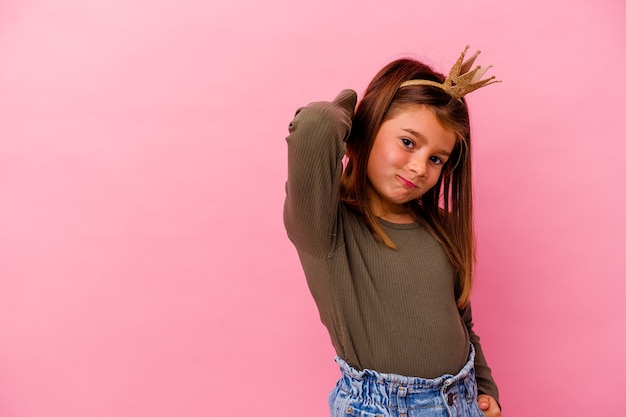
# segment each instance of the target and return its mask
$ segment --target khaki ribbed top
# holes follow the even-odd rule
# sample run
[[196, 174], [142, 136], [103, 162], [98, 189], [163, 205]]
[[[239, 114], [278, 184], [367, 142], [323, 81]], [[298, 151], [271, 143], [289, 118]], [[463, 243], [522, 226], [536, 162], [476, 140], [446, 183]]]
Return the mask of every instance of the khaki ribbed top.
[[297, 249], [310, 290], [317, 304], [322, 321], [327, 328], [337, 354], [356, 369], [371, 369], [381, 372], [428, 378], [457, 373], [467, 361], [471, 341], [476, 349], [476, 373], [479, 392], [488, 394], [498, 400], [498, 391], [485, 360], [478, 336], [473, 332], [471, 306], [460, 312], [456, 305], [454, 290], [455, 273], [441, 245], [419, 224], [395, 224], [379, 219], [383, 228], [398, 248], [394, 250], [378, 242], [361, 219], [340, 202], [339, 193], [345, 150], [344, 140], [349, 133], [357, 95], [351, 90], [345, 90], [332, 102], [318, 102], [299, 109], [289, 127], [288, 146], [288, 176], [284, 214], [284, 222], [289, 237]]

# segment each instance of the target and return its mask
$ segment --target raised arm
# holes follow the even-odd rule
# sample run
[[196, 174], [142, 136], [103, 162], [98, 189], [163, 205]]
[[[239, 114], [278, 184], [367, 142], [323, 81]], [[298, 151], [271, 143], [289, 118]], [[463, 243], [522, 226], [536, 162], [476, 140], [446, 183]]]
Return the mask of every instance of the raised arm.
[[356, 93], [351, 90], [344, 90], [331, 102], [316, 102], [299, 109], [289, 126], [288, 147], [288, 177], [286, 187], [286, 198], [284, 208], [284, 223], [289, 237], [297, 248], [311, 255], [321, 257], [327, 255], [331, 249], [338, 210], [340, 182], [343, 169], [342, 160], [345, 153], [344, 141], [350, 132], [356, 99]]

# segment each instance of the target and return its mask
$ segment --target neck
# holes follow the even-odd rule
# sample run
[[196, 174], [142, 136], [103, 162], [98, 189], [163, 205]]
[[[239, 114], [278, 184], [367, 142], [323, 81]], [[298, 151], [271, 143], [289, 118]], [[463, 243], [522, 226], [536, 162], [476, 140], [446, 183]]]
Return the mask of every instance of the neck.
[[417, 219], [414, 211], [409, 203], [401, 204], [392, 204], [381, 199], [380, 196], [373, 192], [370, 192], [370, 199], [369, 203], [370, 209], [375, 216], [390, 222], [404, 224], [414, 223]]

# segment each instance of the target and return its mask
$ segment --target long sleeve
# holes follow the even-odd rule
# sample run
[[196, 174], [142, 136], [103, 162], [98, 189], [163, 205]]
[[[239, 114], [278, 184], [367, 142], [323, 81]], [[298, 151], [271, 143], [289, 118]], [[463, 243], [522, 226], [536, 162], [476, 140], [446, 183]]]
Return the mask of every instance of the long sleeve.
[[344, 141], [350, 132], [356, 99], [356, 93], [351, 90], [344, 90], [331, 102], [315, 102], [298, 110], [289, 126], [288, 147], [288, 177], [286, 187], [286, 197], [283, 217], [288, 236], [297, 248], [313, 256], [322, 257], [328, 254], [333, 244], [333, 228], [337, 220], [341, 176], [343, 171], [342, 160], [345, 153]]
[[[463, 325], [459, 320], [454, 295], [455, 272], [440, 244], [419, 224], [403, 224], [383, 223], [386, 231], [400, 249], [394, 251], [373, 240], [369, 228], [355, 213], [341, 208], [340, 190], [343, 167], [342, 161], [346, 151], [345, 140], [350, 133], [356, 102], [356, 92], [344, 89], [333, 101], [312, 103], [298, 110], [289, 127], [288, 143], [288, 174], [283, 218], [287, 234], [296, 247], [312, 294], [318, 307], [322, 321], [327, 327], [337, 354], [355, 367], [405, 375], [419, 375], [428, 378], [457, 371], [466, 361], [469, 348], [467, 336], [475, 348], [475, 368], [479, 392], [488, 394], [498, 400], [498, 390], [484, 357], [478, 336], [474, 334], [471, 307], [461, 311]], [[420, 320], [427, 312], [438, 311], [431, 320]], [[412, 346], [419, 346], [417, 358]], [[416, 299], [429, 301], [416, 304]]]
[[471, 308], [471, 304], [461, 311], [462, 317], [469, 333], [470, 341], [474, 346], [475, 350], [475, 367], [478, 390], [479, 394], [486, 394], [492, 396], [500, 404], [498, 388], [492, 375], [491, 369], [488, 365], [480, 343], [480, 338], [473, 330], [473, 321]]

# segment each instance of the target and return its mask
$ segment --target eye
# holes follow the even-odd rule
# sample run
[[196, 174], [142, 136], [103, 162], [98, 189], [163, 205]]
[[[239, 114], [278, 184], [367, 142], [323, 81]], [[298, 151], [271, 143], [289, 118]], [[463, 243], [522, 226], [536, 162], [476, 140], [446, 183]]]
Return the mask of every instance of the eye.
[[401, 139], [402, 143], [408, 148], [412, 149], [414, 146], [414, 142], [411, 140], [405, 137], [404, 137], [402, 138]]
[[435, 156], [433, 156], [429, 158], [434, 164], [438, 165], [442, 165], [446, 162], [444, 160], [439, 157]]

